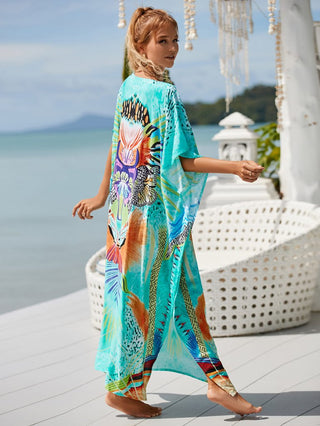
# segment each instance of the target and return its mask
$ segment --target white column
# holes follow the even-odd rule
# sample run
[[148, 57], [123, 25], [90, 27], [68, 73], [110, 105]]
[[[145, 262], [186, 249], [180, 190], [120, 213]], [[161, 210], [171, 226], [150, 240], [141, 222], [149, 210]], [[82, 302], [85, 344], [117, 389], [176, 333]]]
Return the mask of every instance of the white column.
[[284, 94], [284, 99], [282, 103], [283, 128], [280, 132], [281, 144], [281, 161], [279, 174], [281, 182], [281, 189], [284, 194], [285, 199], [303, 201], [320, 204], [320, 95], [319, 80], [316, 65], [313, 23], [310, 6], [310, 0], [280, 0], [282, 73]]
[[[310, 0], [280, 0], [281, 34], [282, 78], [284, 97], [281, 108], [283, 118], [282, 131], [280, 128], [281, 152], [281, 159], [279, 175], [281, 183], [281, 189], [285, 199], [310, 202], [320, 205], [320, 95], [319, 78], [317, 73], [315, 51], [315, 44], [313, 28], [313, 22], [310, 5]], [[320, 276], [314, 297], [312, 310], [320, 311]]]

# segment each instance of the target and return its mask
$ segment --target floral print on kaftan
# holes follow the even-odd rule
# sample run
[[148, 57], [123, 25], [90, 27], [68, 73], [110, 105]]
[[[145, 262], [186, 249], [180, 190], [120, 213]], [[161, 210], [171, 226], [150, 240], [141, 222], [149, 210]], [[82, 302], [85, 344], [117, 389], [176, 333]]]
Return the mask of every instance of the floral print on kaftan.
[[184, 172], [179, 157], [195, 158], [199, 156], [192, 131], [183, 106], [174, 85], [132, 75], [123, 82], [118, 95], [112, 142], [112, 169], [110, 185], [106, 253], [104, 303], [102, 326], [95, 364], [97, 370], [105, 372], [105, 388], [115, 394], [141, 400], [146, 400], [146, 388], [152, 370], [165, 370], [186, 374], [205, 381], [209, 378], [233, 396], [236, 392], [220, 360], [205, 317], [205, 301], [191, 237], [191, 231], [207, 177], [204, 173]]

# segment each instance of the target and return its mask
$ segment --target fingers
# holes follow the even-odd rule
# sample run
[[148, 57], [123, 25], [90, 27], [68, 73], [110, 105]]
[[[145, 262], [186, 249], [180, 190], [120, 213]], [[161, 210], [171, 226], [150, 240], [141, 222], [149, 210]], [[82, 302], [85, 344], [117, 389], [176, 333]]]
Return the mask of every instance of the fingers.
[[93, 208], [87, 207], [85, 205], [85, 207], [82, 213], [82, 217], [85, 219], [91, 219], [94, 217], [91, 215], [92, 209]]
[[72, 216], [75, 216], [77, 210], [81, 204], [81, 202], [77, 203], [74, 207], [72, 212]]
[[257, 173], [261, 173], [263, 171], [264, 167], [258, 164], [253, 161], [244, 161], [244, 168], [250, 171]]
[[245, 177], [247, 178], [242, 178], [243, 181], [250, 182], [250, 183], [254, 182], [259, 178], [257, 177]]
[[244, 172], [243, 180], [245, 180], [249, 182], [253, 182], [258, 179], [259, 175], [260, 177], [260, 172], [248, 171], [248, 170]]
[[74, 206], [72, 213], [73, 217], [74, 216], [78, 213], [78, 217], [82, 220], [87, 219], [92, 219], [93, 217], [91, 214], [93, 208], [89, 206], [87, 202], [84, 200], [82, 200]]
[[248, 171], [250, 170], [243, 169], [241, 175], [240, 174], [241, 179], [247, 182], [253, 182], [257, 180], [260, 175], [260, 172]]
[[78, 217], [82, 220], [86, 219], [85, 218], [85, 207], [84, 203], [82, 203], [79, 208], [78, 213]]
[[83, 210], [82, 210], [78, 212], [82, 215], [82, 219], [91, 219], [94, 217], [91, 214], [92, 210], [93, 209], [85, 206], [84, 206]]
[[248, 160], [242, 162], [242, 166], [241, 175], [240, 174], [241, 179], [247, 182], [252, 182], [256, 181], [262, 172], [264, 168], [253, 161], [248, 161]]
[[248, 164], [247, 166], [246, 164], [246, 169], [250, 171], [257, 172], [262, 172], [264, 168], [262, 166], [258, 165], [254, 165]]
[[260, 172], [258, 172], [250, 170], [245, 170], [244, 176], [246, 176], [244, 177], [250, 180], [253, 179], [257, 179], [260, 174]]

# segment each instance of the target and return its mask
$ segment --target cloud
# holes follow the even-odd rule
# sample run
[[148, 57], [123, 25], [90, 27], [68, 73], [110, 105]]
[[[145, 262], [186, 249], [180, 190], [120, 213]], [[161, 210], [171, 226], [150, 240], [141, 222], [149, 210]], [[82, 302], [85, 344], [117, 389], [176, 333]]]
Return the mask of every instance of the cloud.
[[[121, 82], [124, 36], [126, 30], [117, 29], [118, 11], [118, 1], [111, 0], [1, 0], [0, 29], [0, 65], [2, 71], [0, 75], [0, 129], [48, 125], [52, 122], [63, 121], [89, 111], [113, 115], [116, 95]], [[180, 53], [171, 75], [177, 85], [183, 99], [190, 102], [198, 100], [213, 101], [225, 94], [225, 82], [219, 71], [218, 27], [210, 21], [209, 0], [196, 2], [196, 24], [199, 37], [194, 43], [194, 51], [184, 51], [183, 2], [168, 0], [152, 0], [143, 4], [162, 8], [169, 11], [177, 19], [180, 29]], [[250, 77], [249, 86], [260, 82], [274, 84], [275, 76], [274, 37], [268, 35], [268, 19], [267, 0], [254, 0], [253, 7], [255, 28], [249, 43]], [[142, 3], [141, 1], [125, 1], [127, 23], [134, 9]], [[319, 10], [319, 0], [311, 0], [313, 10]], [[237, 85], [234, 92], [241, 90]]]
[[41, 67], [42, 71], [49, 74], [53, 74], [72, 73], [72, 74], [91, 73], [102, 68], [117, 66], [122, 62], [122, 52], [117, 49], [107, 49], [105, 45], [101, 44], [64, 44], [34, 43], [8, 43], [4, 44], [0, 44], [0, 65], [11, 67], [33, 64]]
[[1, 76], [0, 80], [1, 90], [1, 95], [11, 95], [27, 94], [31, 95], [36, 93], [44, 95], [48, 95], [62, 93], [69, 94], [91, 92], [99, 92], [107, 90], [110, 85], [106, 77], [76, 76], [71, 76], [60, 78], [56, 76], [49, 77], [43, 77], [31, 79], [13, 79], [9, 76], [5, 78]]
[[103, 0], [90, 0], [90, 2], [87, 0], [76, 0], [74, 1], [64, 2], [60, 5], [64, 13], [71, 13], [81, 11], [99, 11], [100, 13], [105, 12], [109, 12], [113, 10], [117, 11], [117, 5], [114, 1], [110, 6], [110, 3]]
[[97, 12], [106, 14], [114, 10], [116, 13], [117, 7], [116, 2], [111, 2], [103, 0], [73, 0], [75, 1], [67, 0], [1, 0], [1, 11], [0, 20], [1, 26], [7, 27], [20, 25], [27, 26], [31, 24], [39, 25], [39, 21], [48, 21], [52, 22], [52, 19], [61, 18], [65, 15], [69, 15], [79, 13]]
[[[116, 85], [111, 83], [115, 81], [114, 77], [111, 82], [107, 79], [64, 79], [58, 80], [47, 80], [49, 79], [28, 81], [23, 85], [22, 79], [18, 84], [15, 82], [1, 93], [0, 102], [0, 127], [1, 131], [18, 131], [44, 127], [63, 122], [75, 119], [81, 115], [90, 112], [112, 116], [114, 112], [115, 100], [120, 82]], [[3, 82], [1, 79], [0, 84], [3, 88]]]
[[5, 65], [19, 65], [27, 64], [31, 62], [36, 61], [43, 58], [48, 56], [53, 49], [52, 46], [47, 45], [43, 44], [36, 44], [8, 43], [6, 44], [0, 44], [0, 64]]

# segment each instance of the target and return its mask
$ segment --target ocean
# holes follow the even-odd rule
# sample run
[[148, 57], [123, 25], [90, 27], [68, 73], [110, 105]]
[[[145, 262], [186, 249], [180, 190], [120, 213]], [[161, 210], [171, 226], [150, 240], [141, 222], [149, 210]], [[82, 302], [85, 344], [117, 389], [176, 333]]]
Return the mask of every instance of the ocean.
[[[105, 208], [93, 212], [94, 219], [82, 221], [77, 217], [72, 217], [73, 206], [82, 199], [94, 197], [99, 189], [111, 140], [112, 131], [80, 131], [82, 132], [33, 133], [0, 135], [0, 197], [1, 201], [0, 218], [0, 314], [9, 311], [61, 296], [86, 287], [84, 267], [87, 261], [93, 253], [105, 245], [107, 212]], [[218, 126], [194, 126], [193, 128], [200, 154], [218, 158], [218, 144], [210, 139], [222, 128]]]

